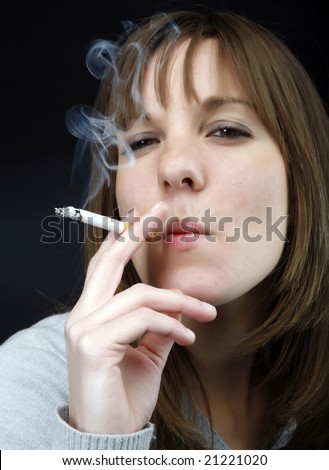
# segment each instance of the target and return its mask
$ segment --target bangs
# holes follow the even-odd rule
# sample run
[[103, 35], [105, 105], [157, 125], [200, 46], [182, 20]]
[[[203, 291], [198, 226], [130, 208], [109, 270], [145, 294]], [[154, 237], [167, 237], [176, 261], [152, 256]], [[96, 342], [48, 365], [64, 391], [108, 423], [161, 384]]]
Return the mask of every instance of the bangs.
[[[120, 77], [117, 81], [116, 85], [112, 90], [112, 105], [108, 112], [110, 114], [115, 114], [115, 120], [119, 127], [126, 129], [131, 121], [138, 119], [144, 114], [143, 93], [142, 93], [145, 76], [151, 60], [154, 61], [154, 85], [157, 98], [162, 107], [166, 109], [168, 107], [170, 98], [170, 79], [177, 49], [187, 43], [183, 67], [183, 84], [185, 95], [188, 100], [195, 99], [198, 103], [198, 98], [193, 79], [192, 68], [193, 60], [197, 47], [204, 38], [196, 37], [183, 37], [179, 40], [168, 35], [161, 44], [155, 51], [147, 53], [137, 54], [133, 51], [130, 58], [125, 60], [130, 63], [130, 71], [134, 70], [134, 73], [125, 74], [125, 66], [121, 72]], [[113, 95], [115, 98], [116, 105], [113, 105]]]
[[[192, 70], [193, 61], [198, 45], [205, 39], [202, 37], [193, 37], [191, 38], [182, 38], [180, 42], [174, 45], [170, 43], [160, 49], [155, 56], [155, 68], [154, 77], [155, 91], [159, 102], [165, 109], [168, 107], [170, 96], [170, 82], [171, 72], [174, 62], [174, 54], [177, 53], [177, 49], [187, 44], [184, 57], [183, 66], [183, 75], [182, 79], [183, 85], [183, 90], [188, 101], [194, 100], [199, 103], [199, 99], [195, 87]], [[219, 53], [217, 57], [221, 57]]]

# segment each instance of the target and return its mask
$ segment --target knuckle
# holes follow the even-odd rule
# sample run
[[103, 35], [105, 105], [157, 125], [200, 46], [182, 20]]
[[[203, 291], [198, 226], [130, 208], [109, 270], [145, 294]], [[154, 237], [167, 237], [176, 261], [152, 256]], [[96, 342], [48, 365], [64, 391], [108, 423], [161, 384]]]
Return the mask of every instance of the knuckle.
[[141, 295], [147, 291], [148, 290], [146, 285], [140, 282], [135, 284], [130, 288], [132, 292], [132, 293], [137, 295]]
[[186, 298], [185, 294], [181, 291], [177, 289], [177, 290], [172, 289], [171, 291], [174, 296], [176, 304], [177, 304], [177, 309], [179, 312], [183, 309], [186, 302]]
[[80, 334], [76, 343], [76, 347], [78, 351], [81, 355], [85, 355], [90, 354], [90, 353], [93, 349], [94, 340], [92, 335], [88, 332], [82, 332], [84, 333]]
[[152, 318], [154, 314], [153, 310], [147, 307], [140, 307], [142, 308], [138, 308], [134, 313], [135, 316], [140, 319], [146, 322], [149, 322]]
[[77, 323], [70, 320], [67, 320], [65, 324], [65, 335], [66, 339], [70, 341], [70, 343], [75, 343], [77, 342], [79, 338], [81, 333], [79, 325]]

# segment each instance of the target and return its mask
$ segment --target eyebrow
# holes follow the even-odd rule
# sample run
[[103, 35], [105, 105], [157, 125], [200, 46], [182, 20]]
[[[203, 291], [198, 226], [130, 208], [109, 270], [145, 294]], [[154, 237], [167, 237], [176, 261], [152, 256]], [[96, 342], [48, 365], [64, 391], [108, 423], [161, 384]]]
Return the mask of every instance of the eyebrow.
[[[252, 109], [251, 102], [245, 99], [235, 97], [231, 96], [209, 96], [204, 101], [200, 101], [199, 105], [207, 112], [217, 109], [224, 105], [229, 104], [241, 104], [247, 106]], [[152, 120], [152, 116], [149, 112], [145, 112], [136, 119], [136, 121], [148, 122]]]
[[235, 104], [235, 103], [239, 104], [246, 105], [251, 108], [252, 107], [250, 101], [243, 99], [230, 96], [223, 97], [219, 96], [210, 96], [204, 100], [200, 103], [201, 107], [206, 111], [210, 111], [218, 108], [224, 105], [229, 104]]

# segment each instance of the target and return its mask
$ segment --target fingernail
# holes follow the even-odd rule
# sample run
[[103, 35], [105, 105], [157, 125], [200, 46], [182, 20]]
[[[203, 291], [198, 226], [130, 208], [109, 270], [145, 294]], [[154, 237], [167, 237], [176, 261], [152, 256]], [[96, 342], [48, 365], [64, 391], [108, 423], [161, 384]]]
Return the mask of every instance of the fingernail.
[[215, 307], [212, 305], [206, 302], [202, 302], [203, 305], [206, 310], [213, 313], [217, 313], [216, 307]]
[[187, 328], [185, 328], [186, 332], [190, 338], [196, 339], [195, 338], [195, 333], [191, 330]]
[[152, 207], [148, 212], [152, 212], [156, 210], [161, 206], [163, 202], [161, 201], [160, 201], [153, 206]]
[[183, 291], [181, 289], [175, 288], [170, 288], [170, 290], [176, 292], [180, 294], [183, 294]]

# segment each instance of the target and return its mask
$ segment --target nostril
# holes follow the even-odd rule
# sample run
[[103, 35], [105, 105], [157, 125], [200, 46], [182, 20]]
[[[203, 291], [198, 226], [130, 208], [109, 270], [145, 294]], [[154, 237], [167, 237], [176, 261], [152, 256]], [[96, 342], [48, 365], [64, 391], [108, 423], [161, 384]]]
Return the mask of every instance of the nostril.
[[193, 186], [193, 182], [191, 178], [187, 177], [185, 178], [183, 178], [181, 182], [182, 185], [186, 185], [191, 187]]
[[178, 190], [178, 188], [189, 187], [193, 187], [193, 182], [192, 178], [186, 177], [187, 178], [183, 178], [177, 185], [170, 182], [171, 181], [166, 180], [163, 182], [165, 187], [176, 187]]

